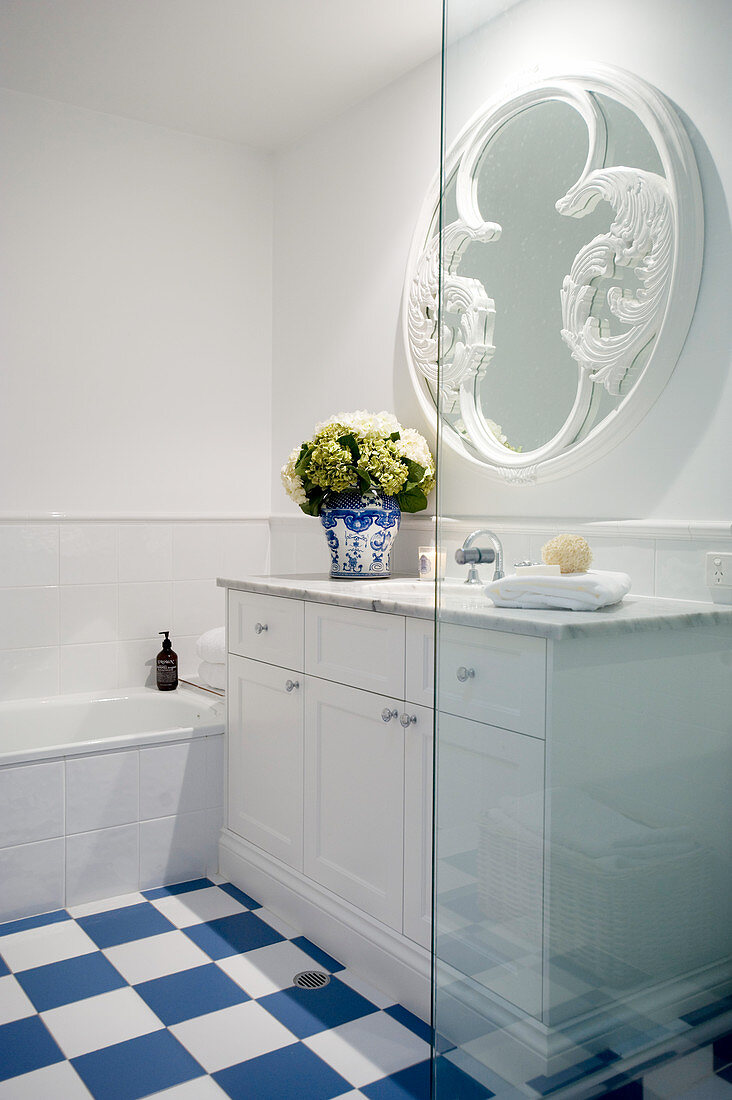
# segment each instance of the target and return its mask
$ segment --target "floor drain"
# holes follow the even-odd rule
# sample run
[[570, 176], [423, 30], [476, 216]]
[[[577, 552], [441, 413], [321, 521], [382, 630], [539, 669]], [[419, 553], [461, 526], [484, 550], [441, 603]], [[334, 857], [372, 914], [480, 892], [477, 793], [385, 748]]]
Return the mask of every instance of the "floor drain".
[[330, 974], [319, 971], [304, 971], [295, 975], [293, 979], [293, 984], [300, 988], [313, 990], [322, 988], [330, 982]]

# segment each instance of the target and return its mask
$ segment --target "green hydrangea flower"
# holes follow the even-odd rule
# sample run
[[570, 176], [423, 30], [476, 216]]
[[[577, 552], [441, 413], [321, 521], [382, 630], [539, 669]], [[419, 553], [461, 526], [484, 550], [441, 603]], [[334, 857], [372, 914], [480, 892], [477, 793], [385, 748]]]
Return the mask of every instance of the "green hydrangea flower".
[[407, 481], [408, 471], [394, 442], [388, 439], [358, 439], [360, 453], [359, 468], [367, 472], [371, 479], [377, 483], [385, 494], [392, 496], [396, 496]]
[[308, 472], [309, 480], [318, 487], [336, 492], [342, 491], [357, 484], [350, 450], [333, 439], [325, 439], [321, 442], [317, 442], [311, 454]]

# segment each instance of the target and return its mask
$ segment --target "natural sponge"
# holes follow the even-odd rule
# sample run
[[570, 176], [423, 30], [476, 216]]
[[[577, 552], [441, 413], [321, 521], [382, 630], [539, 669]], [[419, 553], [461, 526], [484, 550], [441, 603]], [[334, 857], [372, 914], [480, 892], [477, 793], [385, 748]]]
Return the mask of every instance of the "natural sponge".
[[541, 552], [544, 563], [560, 566], [560, 573], [565, 574], [587, 571], [592, 561], [592, 552], [586, 540], [582, 536], [567, 534], [560, 534], [546, 543], [542, 548]]

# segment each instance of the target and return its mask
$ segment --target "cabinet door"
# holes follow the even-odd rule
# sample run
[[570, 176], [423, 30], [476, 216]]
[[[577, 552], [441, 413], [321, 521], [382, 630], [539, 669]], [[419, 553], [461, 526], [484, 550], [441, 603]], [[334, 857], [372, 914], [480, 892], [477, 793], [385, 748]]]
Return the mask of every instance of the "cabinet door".
[[304, 603], [298, 600], [260, 593], [229, 590], [228, 625], [228, 650], [233, 653], [290, 669], [302, 670], [304, 649]]
[[437, 954], [440, 959], [535, 1017], [541, 1017], [544, 742], [536, 739], [439, 712], [437, 728], [438, 743], [436, 900]]
[[251, 660], [229, 655], [229, 775], [228, 823], [232, 830], [298, 870], [302, 870], [302, 674]]
[[310, 603], [305, 605], [305, 671], [314, 676], [400, 699], [404, 698], [405, 619], [400, 616], [332, 605]]
[[404, 712], [408, 718], [417, 718], [405, 728], [404, 899], [403, 930], [405, 936], [429, 948], [431, 944], [433, 794], [433, 710], [428, 708], [407, 703]]
[[398, 700], [306, 676], [305, 687], [305, 874], [381, 921], [401, 931], [402, 923], [403, 819], [404, 731], [397, 716], [405, 710]]

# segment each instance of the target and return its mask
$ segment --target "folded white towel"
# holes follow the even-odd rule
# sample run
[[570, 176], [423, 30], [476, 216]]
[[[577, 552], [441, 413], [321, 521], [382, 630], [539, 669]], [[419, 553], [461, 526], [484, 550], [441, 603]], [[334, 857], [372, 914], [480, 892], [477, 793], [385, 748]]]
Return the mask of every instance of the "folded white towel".
[[226, 684], [226, 665], [223, 663], [215, 663], [202, 661], [199, 666], [199, 677], [212, 688], [221, 689], [225, 690]]
[[620, 602], [631, 589], [631, 578], [625, 573], [597, 571], [555, 576], [523, 575], [509, 575], [486, 586], [485, 592], [496, 606], [541, 609], [594, 610]]
[[225, 627], [219, 627], [208, 631], [201, 636], [196, 643], [196, 653], [202, 661], [214, 664], [223, 664], [226, 659]]

